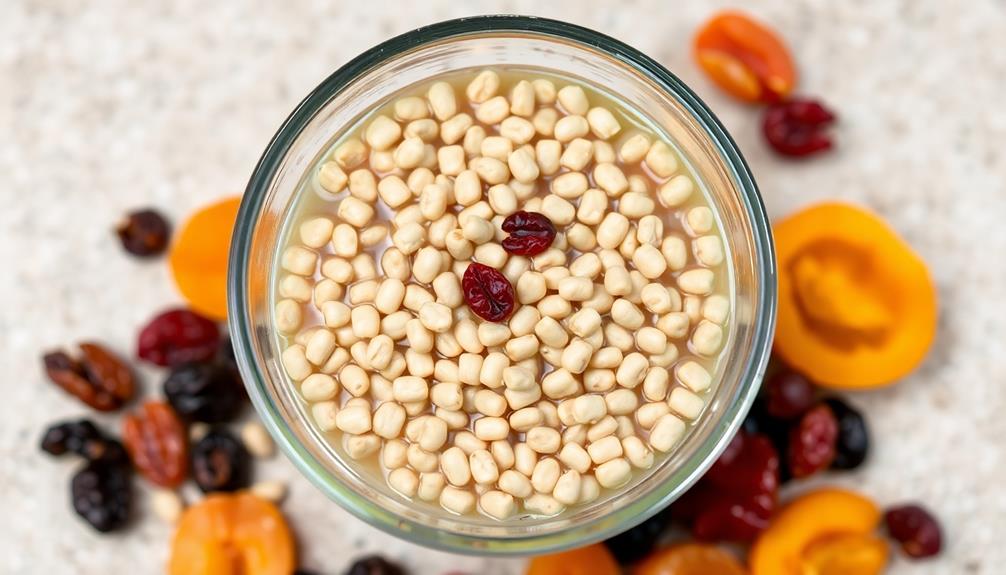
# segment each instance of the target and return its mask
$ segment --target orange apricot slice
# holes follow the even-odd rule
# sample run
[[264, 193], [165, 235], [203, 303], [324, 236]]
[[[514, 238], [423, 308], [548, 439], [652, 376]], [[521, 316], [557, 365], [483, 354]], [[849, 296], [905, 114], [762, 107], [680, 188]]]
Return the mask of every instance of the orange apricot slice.
[[232, 197], [207, 206], [199, 210], [184, 223], [170, 251], [169, 264], [177, 287], [192, 309], [204, 315], [219, 320], [227, 319], [227, 274], [230, 242], [240, 203], [240, 197]]
[[746, 571], [739, 561], [731, 554], [714, 545], [693, 543], [687, 543], [669, 547], [655, 552], [649, 556], [633, 570], [633, 575], [746, 575]]
[[247, 492], [240, 492], [235, 494], [213, 494], [189, 508], [183, 513], [174, 536], [168, 568], [169, 575], [290, 575], [296, 566], [294, 541], [286, 522], [276, 506]]
[[889, 552], [887, 542], [879, 537], [855, 534], [848, 534], [825, 539], [811, 544], [805, 551], [802, 559], [803, 575], [880, 575], [886, 565]]
[[[829, 567], [834, 562], [841, 561], [834, 555], [845, 549], [859, 549], [860, 542], [845, 538], [850, 536], [867, 541], [861, 545], [869, 548], [871, 535], [880, 522], [881, 512], [873, 502], [854, 492], [835, 488], [825, 488], [803, 495], [783, 508], [754, 543], [749, 556], [749, 564], [752, 575], [810, 575], [817, 572], [808, 569], [818, 569], [821, 575], [830, 575], [836, 567]], [[869, 565], [869, 559], [863, 559], [863, 565]], [[857, 570], [848, 573], [859, 575]], [[871, 573], [864, 570], [863, 575]]]
[[620, 575], [620, 568], [612, 555], [603, 544], [595, 544], [584, 547], [553, 554], [535, 557], [530, 562], [525, 575]]
[[937, 303], [935, 287], [924, 263], [908, 244], [875, 215], [859, 207], [842, 203], [823, 203], [808, 208], [778, 222], [774, 227], [779, 271], [778, 276], [779, 298], [775, 350], [786, 362], [821, 385], [839, 388], [867, 388], [887, 385], [909, 373], [922, 361], [933, 341], [937, 320]]
[[751, 102], [771, 102], [783, 100], [794, 88], [797, 75], [790, 52], [775, 32], [745, 14], [734, 11], [725, 11], [716, 15], [701, 28], [694, 41], [694, 58], [714, 82], [727, 92], [741, 100]]

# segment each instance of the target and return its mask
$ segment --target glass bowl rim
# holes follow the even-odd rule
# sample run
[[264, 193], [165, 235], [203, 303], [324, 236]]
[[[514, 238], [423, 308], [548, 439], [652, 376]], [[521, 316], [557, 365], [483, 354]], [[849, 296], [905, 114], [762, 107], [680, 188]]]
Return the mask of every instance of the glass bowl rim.
[[[296, 106], [270, 141], [257, 164], [243, 196], [232, 239], [227, 280], [229, 329], [237, 362], [256, 411], [284, 453], [312, 484], [359, 519], [388, 533], [428, 547], [452, 552], [504, 555], [521, 555], [553, 551], [604, 539], [645, 520], [667, 506], [672, 495], [683, 493], [706, 471], [733, 436], [754, 399], [769, 358], [775, 323], [776, 289], [774, 249], [769, 220], [753, 177], [737, 146], [712, 112], [686, 85], [656, 61], [623, 42], [587, 28], [557, 20], [529, 16], [485, 15], [448, 20], [415, 29], [373, 46], [332, 73]], [[586, 523], [554, 533], [519, 535], [503, 539], [450, 533], [396, 515], [350, 489], [326, 471], [286, 427], [285, 420], [267, 390], [266, 378], [254, 360], [252, 341], [253, 326], [248, 314], [246, 277], [255, 226], [273, 177], [291, 146], [317, 112], [344, 87], [372, 69], [405, 52], [430, 43], [468, 36], [505, 32], [530, 33], [585, 45], [637, 70], [678, 101], [699, 124], [724, 161], [753, 229], [754, 262], [761, 290], [754, 321], [751, 360], [741, 374], [741, 384], [733, 401], [726, 405], [718, 425], [697, 452], [707, 455], [673, 491], [665, 489], [656, 503], [648, 496]], [[602, 520], [608, 524], [603, 528], [595, 528]]]

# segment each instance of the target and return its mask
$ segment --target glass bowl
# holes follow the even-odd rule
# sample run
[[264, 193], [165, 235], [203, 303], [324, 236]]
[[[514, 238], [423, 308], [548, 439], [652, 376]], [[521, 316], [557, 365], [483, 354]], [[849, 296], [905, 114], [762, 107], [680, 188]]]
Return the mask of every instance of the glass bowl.
[[[770, 228], [756, 185], [735, 144], [706, 106], [678, 79], [647, 56], [618, 41], [588, 29], [557, 21], [526, 17], [484, 16], [443, 22], [409, 32], [374, 47], [336, 71], [299, 104], [268, 145], [251, 178], [241, 206], [230, 255], [229, 284], [229, 319], [237, 360], [256, 409], [282, 450], [320, 490], [362, 520], [397, 536], [434, 548], [480, 554], [531, 554], [586, 544], [616, 534], [655, 514], [687, 490], [715, 460], [742, 421], [758, 389], [770, 351], [775, 315], [775, 270]], [[630, 485], [552, 518], [526, 517], [499, 522], [478, 515], [456, 516], [430, 504], [409, 502], [370, 475], [357, 472], [310, 421], [304, 404], [287, 380], [278, 361], [280, 341], [271, 323], [277, 246], [282, 239], [287, 211], [306, 173], [344, 127], [407, 86], [446, 72], [488, 66], [536, 68], [582, 78], [645, 114], [651, 123], [679, 145], [683, 158], [706, 191], [726, 238], [733, 314], [714, 389], [705, 410], [678, 448], [646, 474], [637, 473]]]

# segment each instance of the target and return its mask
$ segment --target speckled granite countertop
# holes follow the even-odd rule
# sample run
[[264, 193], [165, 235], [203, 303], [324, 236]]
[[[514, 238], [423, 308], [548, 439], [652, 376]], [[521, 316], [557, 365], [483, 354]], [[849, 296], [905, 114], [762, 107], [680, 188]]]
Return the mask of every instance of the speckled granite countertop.
[[[1002, 103], [1006, 74], [1006, 1], [986, 0], [953, 3], [942, 0], [753, 0], [742, 3], [786, 36], [802, 69], [801, 91], [824, 96], [840, 114], [839, 152], [802, 164], [775, 159], [759, 141], [757, 114], [715, 90], [688, 59], [693, 29], [725, 1], [709, 0], [601, 2], [584, 0], [479, 2], [456, 0], [405, 1], [383, 10], [373, 3], [320, 1], [196, 2], [10, 0], [0, 3], [0, 221], [0, 259], [7, 270], [0, 285], [0, 363], [4, 368], [0, 461], [0, 505], [5, 517], [0, 546], [0, 573], [157, 573], [163, 570], [170, 529], [149, 516], [122, 536], [97, 537], [71, 514], [67, 500], [71, 464], [44, 459], [35, 448], [40, 429], [52, 419], [86, 412], [43, 380], [38, 361], [40, 350], [95, 336], [129, 354], [138, 325], [176, 296], [163, 264], [142, 264], [123, 256], [109, 229], [127, 208], [155, 204], [177, 221], [201, 203], [241, 191], [266, 142], [295, 104], [327, 74], [366, 48], [394, 34], [437, 20], [488, 12], [525, 13], [567, 19], [625, 40], [662, 62], [701, 94], [733, 133], [751, 164], [772, 215], [779, 216], [820, 197], [861, 201], [883, 214], [927, 259], [941, 291], [941, 323], [935, 349], [919, 372], [894, 388], [852, 397], [867, 412], [878, 440], [871, 463], [858, 473], [821, 479], [863, 489], [884, 503], [917, 498], [936, 508], [950, 542], [941, 560], [913, 565], [898, 560], [890, 572], [899, 575], [1001, 573], [1006, 565], [1006, 447], [1006, 259], [1006, 108]], [[260, 468], [263, 476], [289, 479], [293, 492], [284, 504], [301, 538], [305, 566], [339, 574], [349, 557], [375, 549], [402, 560], [424, 575], [458, 568], [486, 575], [518, 573], [521, 562], [457, 557], [425, 550], [377, 532], [326, 501], [280, 457]], [[159, 376], [144, 371], [148, 391], [158, 386]]]

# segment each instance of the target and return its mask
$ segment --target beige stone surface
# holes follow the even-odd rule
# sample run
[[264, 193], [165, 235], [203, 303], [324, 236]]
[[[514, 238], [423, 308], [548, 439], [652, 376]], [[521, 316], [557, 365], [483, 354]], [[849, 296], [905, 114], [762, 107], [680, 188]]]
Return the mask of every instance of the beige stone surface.
[[[825, 197], [861, 201], [883, 214], [929, 263], [941, 294], [940, 330], [933, 352], [919, 371], [894, 388], [852, 396], [872, 423], [877, 445], [869, 465], [857, 473], [823, 477], [818, 482], [857, 487], [884, 503], [921, 499], [942, 517], [949, 543], [941, 560], [924, 563], [895, 562], [891, 574], [1001, 574], [1006, 564], [1006, 458], [1003, 445], [1006, 434], [1006, 131], [1006, 2], [925, 0], [754, 0], [741, 3], [777, 28], [792, 46], [802, 73], [799, 92], [822, 96], [840, 115], [837, 152], [805, 163], [777, 159], [762, 145], [757, 111], [726, 98], [705, 79], [689, 59], [689, 40], [698, 23], [727, 2], [708, 0], [558, 1], [270, 2], [4, 0], [0, 5], [0, 256], [0, 364], [3, 368], [0, 434], [0, 573], [159, 573], [166, 558], [170, 530], [155, 519], [141, 496], [136, 527], [121, 535], [99, 538], [69, 512], [68, 481], [74, 463], [42, 458], [35, 445], [46, 422], [87, 412], [43, 380], [38, 362], [41, 350], [95, 337], [128, 356], [137, 329], [153, 312], [178, 300], [162, 262], [139, 263], [122, 254], [110, 230], [121, 213], [136, 206], [157, 205], [177, 222], [199, 204], [241, 191], [264, 145], [294, 105], [326, 75], [372, 44], [416, 26], [456, 16], [495, 12], [527, 13], [572, 20], [629, 42], [668, 66], [702, 95], [735, 136], [754, 171], [773, 217]], [[290, 480], [292, 493], [284, 504], [301, 538], [306, 567], [339, 574], [353, 555], [376, 550], [401, 560], [423, 575], [461, 569], [485, 575], [519, 573], [520, 563], [433, 553], [377, 532], [326, 501], [280, 457], [259, 468], [262, 476]], [[156, 394], [162, 374], [144, 369], [143, 389]]]

